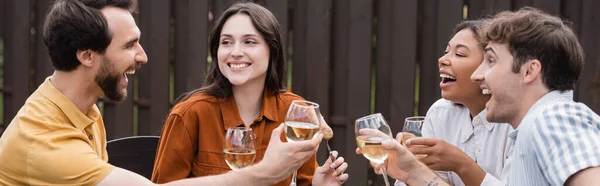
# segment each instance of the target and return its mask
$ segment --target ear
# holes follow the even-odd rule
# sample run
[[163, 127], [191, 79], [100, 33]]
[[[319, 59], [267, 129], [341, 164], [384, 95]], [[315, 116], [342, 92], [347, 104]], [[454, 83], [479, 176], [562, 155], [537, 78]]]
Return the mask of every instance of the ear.
[[523, 82], [527, 84], [531, 83], [541, 78], [542, 66], [540, 61], [536, 59], [532, 59], [534, 60], [530, 60], [523, 65], [522, 70], [524, 70], [523, 78]]
[[88, 67], [92, 67], [93, 66], [94, 58], [95, 53], [92, 50], [88, 49], [86, 50], [78, 50], [76, 53], [77, 58], [81, 63], [84, 66]]

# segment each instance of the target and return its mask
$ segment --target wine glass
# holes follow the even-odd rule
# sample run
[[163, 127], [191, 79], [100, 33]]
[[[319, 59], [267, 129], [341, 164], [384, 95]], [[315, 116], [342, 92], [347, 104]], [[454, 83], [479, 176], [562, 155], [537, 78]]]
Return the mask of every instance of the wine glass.
[[[390, 152], [382, 147], [382, 143], [386, 141], [393, 140], [392, 134], [389, 126], [383, 117], [380, 113], [374, 114], [359, 118], [355, 122], [355, 132], [357, 145], [360, 149], [362, 153], [368, 160], [381, 164], [386, 160]], [[381, 166], [385, 183], [386, 186], [390, 186], [388, 179], [386, 171], [384, 166]]]
[[240, 127], [234, 128], [228, 128], [227, 131], [224, 146], [224, 156], [225, 160], [229, 167], [233, 170], [237, 170], [250, 165], [254, 162], [256, 155], [256, 148], [255, 135], [253, 132], [252, 128]]
[[[294, 100], [291, 104], [286, 115], [285, 122], [285, 136], [288, 142], [303, 141], [312, 139], [320, 130], [320, 123], [321, 125], [319, 105], [313, 102], [302, 100]], [[292, 180], [289, 186], [296, 186], [297, 171], [295, 171], [292, 176]]]
[[422, 126], [425, 120], [425, 116], [415, 116], [413, 117], [406, 117], [404, 125], [402, 131], [410, 134], [406, 134], [406, 138], [404, 135], [403, 137], [403, 141], [416, 137], [422, 137], [422, 133], [421, 132]]
[[[402, 131], [406, 133], [402, 136], [402, 142], [404, 146], [408, 148], [405, 142], [407, 140], [411, 138], [420, 137], [422, 137], [422, 127], [425, 121], [425, 117], [423, 116], [416, 116], [412, 117], [407, 117], [405, 120], [404, 126]], [[449, 176], [450, 178], [449, 172], [445, 171], [433, 171], [436, 172], [444, 181], [449, 182]], [[428, 155], [422, 154], [415, 154], [415, 157], [420, 158], [426, 157]]]

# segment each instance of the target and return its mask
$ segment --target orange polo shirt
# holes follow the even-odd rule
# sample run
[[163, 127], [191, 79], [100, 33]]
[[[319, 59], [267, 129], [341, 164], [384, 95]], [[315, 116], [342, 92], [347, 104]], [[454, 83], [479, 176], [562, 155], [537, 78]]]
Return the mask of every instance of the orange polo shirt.
[[[178, 104], [172, 109], [163, 128], [158, 148], [152, 177], [152, 181], [156, 183], [164, 183], [185, 178], [221, 174], [231, 171], [224, 159], [223, 146], [227, 128], [243, 126], [243, 122], [238, 111], [234, 97], [222, 99], [206, 94], [197, 94]], [[264, 91], [261, 111], [259, 115], [251, 126], [257, 138], [256, 145], [257, 149], [255, 163], [261, 161], [269, 143], [272, 130], [284, 122], [287, 111], [293, 100], [303, 100], [303, 98], [292, 93], [287, 92], [276, 94], [271, 91]], [[300, 186], [311, 185], [313, 175], [317, 167], [316, 156], [312, 156], [298, 171], [297, 184]], [[280, 186], [289, 186], [292, 176], [276, 184]]]

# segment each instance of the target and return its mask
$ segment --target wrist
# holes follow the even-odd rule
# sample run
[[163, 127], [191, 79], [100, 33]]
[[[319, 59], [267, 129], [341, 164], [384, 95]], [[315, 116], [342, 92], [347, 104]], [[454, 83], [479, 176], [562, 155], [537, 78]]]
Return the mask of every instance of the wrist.
[[406, 183], [409, 185], [415, 185], [416, 182], [417, 184], [416, 185], [422, 184], [424, 180], [429, 179], [431, 179], [428, 177], [437, 177], [437, 175], [430, 169], [419, 161], [415, 161], [409, 166], [409, 170], [406, 175]]
[[248, 176], [250, 181], [256, 183], [260, 183], [256, 185], [272, 185], [277, 183], [285, 178], [285, 176], [278, 176], [276, 175], [281, 175], [281, 171], [274, 170], [273, 166], [267, 165], [269, 164], [264, 162], [266, 161], [260, 161], [260, 162], [252, 166], [246, 167], [248, 168], [241, 169], [244, 173], [244, 174]]
[[468, 175], [470, 171], [479, 169], [479, 166], [473, 161], [465, 161], [460, 163], [459, 163], [455, 170], [452, 170], [456, 173], [461, 177], [465, 176], [463, 175]]

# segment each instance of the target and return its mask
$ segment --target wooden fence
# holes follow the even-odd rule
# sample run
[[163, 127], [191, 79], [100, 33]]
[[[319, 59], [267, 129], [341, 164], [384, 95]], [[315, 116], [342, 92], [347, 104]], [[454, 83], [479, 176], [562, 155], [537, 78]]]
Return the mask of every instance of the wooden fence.
[[[347, 172], [352, 176], [346, 185], [382, 185], [380, 176], [370, 174], [366, 159], [355, 154], [354, 119], [375, 112], [383, 113], [395, 133], [400, 131], [405, 116], [424, 115], [429, 106], [440, 97], [437, 59], [445, 48], [455, 24], [464, 19], [476, 19], [482, 15], [495, 13], [501, 10], [514, 10], [524, 6], [534, 6], [571, 21], [586, 53], [584, 70], [576, 91], [576, 99], [585, 103], [596, 111], [600, 113], [600, 79], [597, 75], [600, 61], [600, 0], [256, 0], [276, 15], [283, 28], [290, 61], [290, 84], [291, 90], [309, 100], [320, 103], [322, 113], [336, 133], [331, 146], [341, 152], [350, 166]], [[130, 97], [122, 103], [100, 100], [109, 139], [138, 135], [159, 135], [173, 98], [185, 92], [201, 86], [208, 59], [207, 32], [212, 23], [211, 17], [215, 17], [236, 0], [140, 0], [139, 13], [135, 15], [142, 33], [141, 43], [149, 56], [149, 63], [140, 70], [128, 88]], [[41, 28], [45, 14], [52, 1], [48, 0], [0, 0], [0, 28], [3, 47], [0, 65], [2, 81], [0, 85], [2, 114], [0, 123], [0, 133], [12, 119], [26, 99], [53, 70], [41, 38]], [[318, 155], [321, 163], [327, 155], [321, 149]]]

